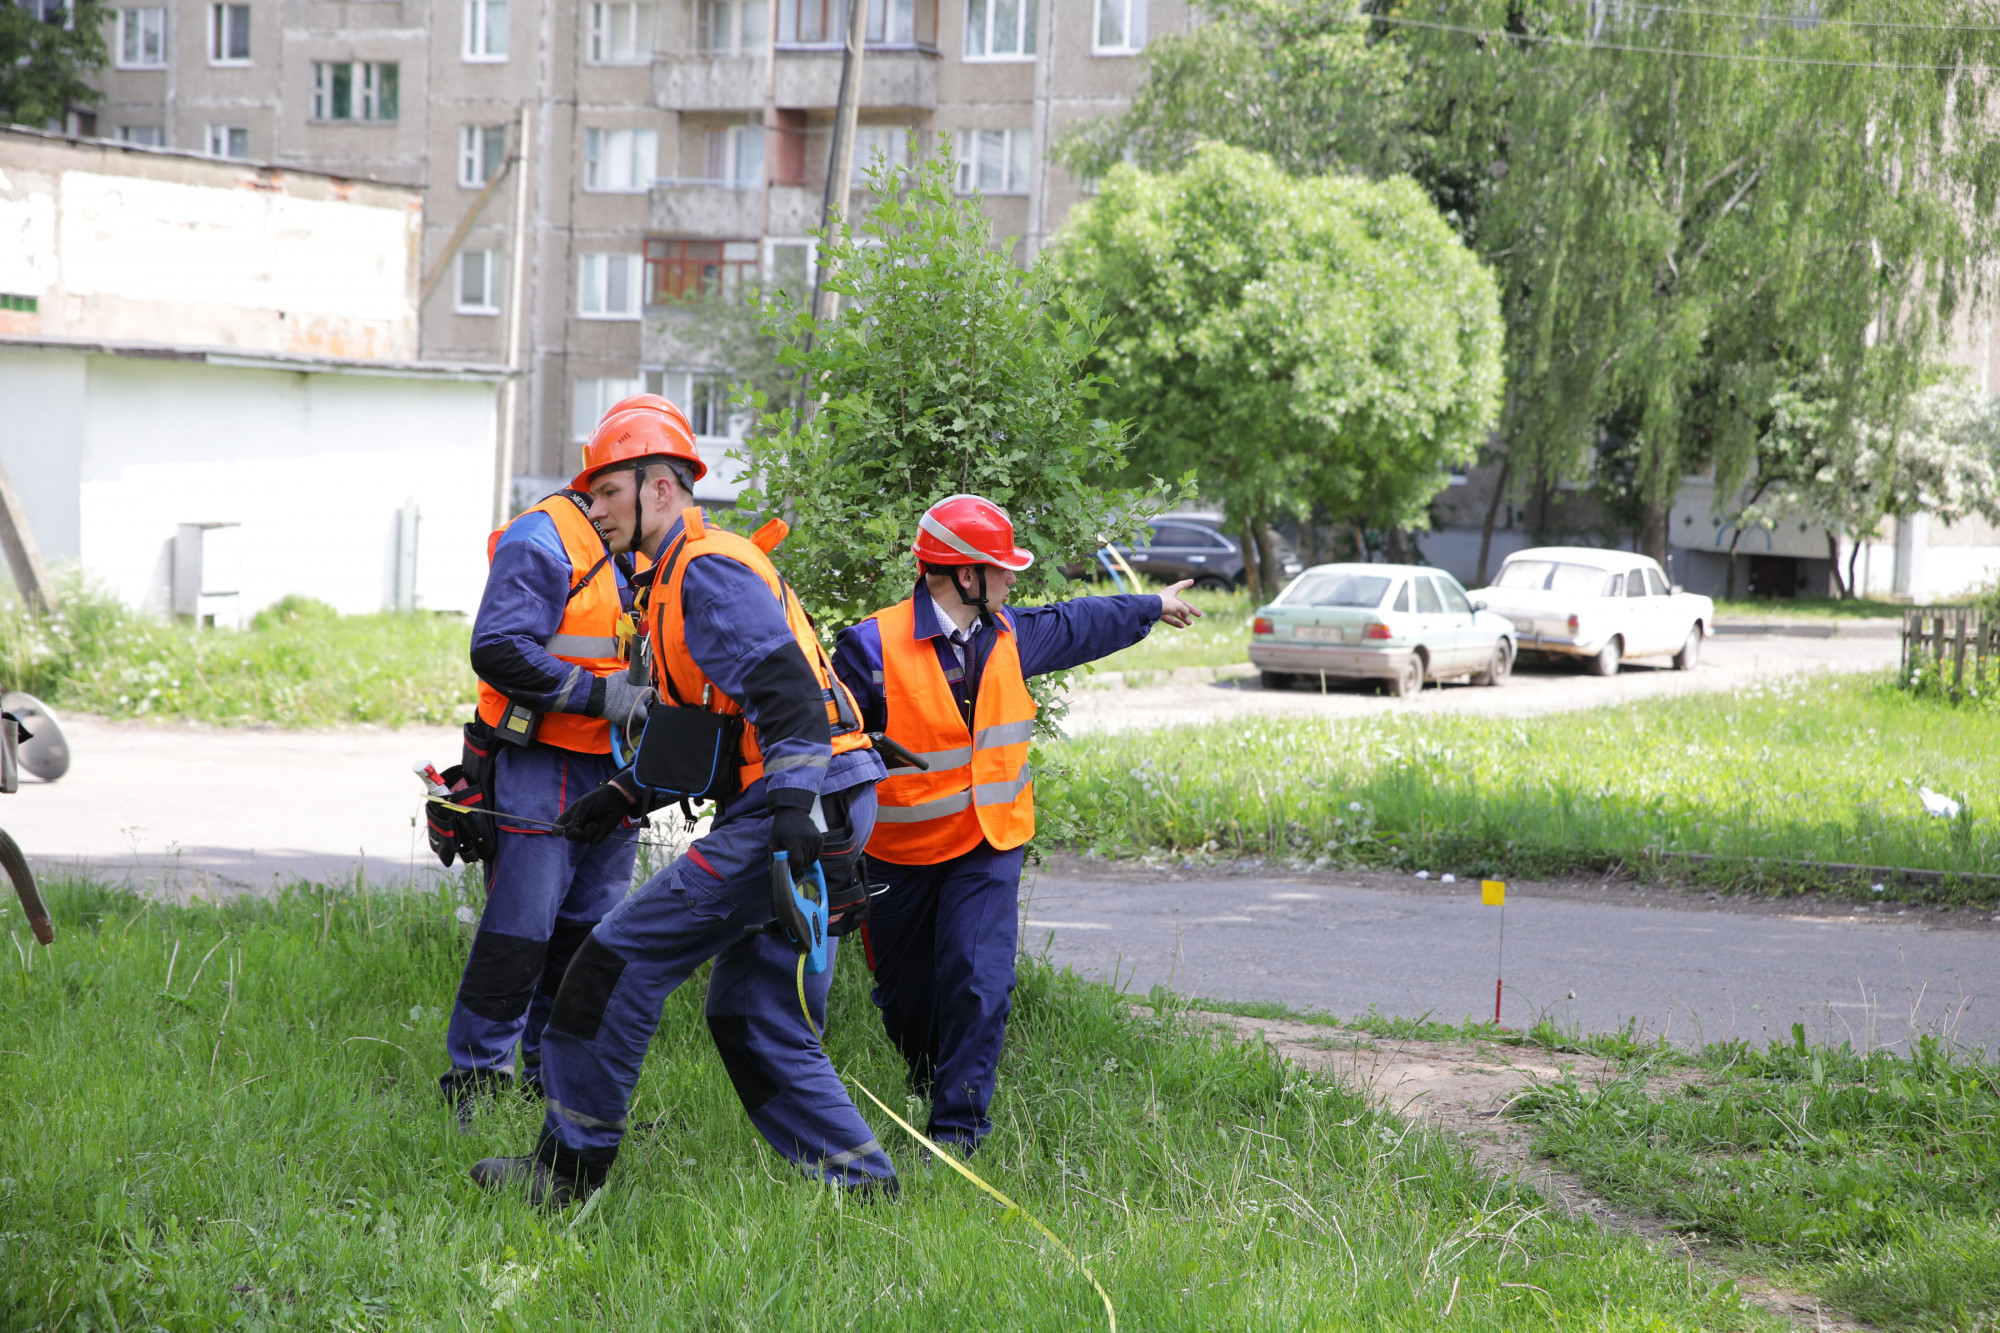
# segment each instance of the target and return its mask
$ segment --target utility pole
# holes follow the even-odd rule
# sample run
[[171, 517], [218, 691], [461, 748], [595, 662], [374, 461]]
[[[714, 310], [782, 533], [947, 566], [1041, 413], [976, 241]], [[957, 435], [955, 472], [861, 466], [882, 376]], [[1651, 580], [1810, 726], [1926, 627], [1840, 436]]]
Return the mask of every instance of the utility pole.
[[[845, 50], [822, 215], [821, 255], [833, 239], [832, 230], [836, 217], [845, 223], [849, 209], [853, 155], [864, 54], [867, 0], [850, 0], [847, 22]], [[823, 257], [817, 265], [812, 309], [815, 325], [831, 320], [838, 297], [827, 289], [828, 265]]]
[[511, 477], [516, 449], [517, 403], [523, 373], [520, 358], [530, 241], [527, 231], [527, 206], [531, 177], [531, 108], [525, 104], [521, 107], [513, 244], [513, 250], [506, 358], [509, 375], [502, 385], [500, 443], [496, 453], [493, 511], [493, 527], [498, 528], [509, 520]]
[[30, 610], [46, 614], [58, 610], [59, 599], [40, 556], [39, 549], [23, 507], [4, 467], [0, 465], [0, 543], [23, 601]]

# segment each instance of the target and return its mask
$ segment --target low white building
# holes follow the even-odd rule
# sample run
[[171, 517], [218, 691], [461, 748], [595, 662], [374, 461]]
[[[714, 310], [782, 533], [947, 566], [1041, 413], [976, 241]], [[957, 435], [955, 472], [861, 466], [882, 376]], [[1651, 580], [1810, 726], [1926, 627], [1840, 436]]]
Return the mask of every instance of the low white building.
[[498, 367], [416, 362], [421, 214], [419, 191], [180, 154], [0, 129], [0, 457], [45, 564], [73, 563], [132, 605], [230, 624], [293, 592], [357, 613], [391, 608], [471, 611], [478, 603], [495, 500]]

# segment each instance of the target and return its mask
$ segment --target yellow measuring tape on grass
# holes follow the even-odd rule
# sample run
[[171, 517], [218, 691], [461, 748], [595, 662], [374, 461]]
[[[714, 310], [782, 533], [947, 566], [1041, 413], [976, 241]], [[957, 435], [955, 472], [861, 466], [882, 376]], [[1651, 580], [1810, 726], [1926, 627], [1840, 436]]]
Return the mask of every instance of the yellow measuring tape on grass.
[[[935, 1159], [948, 1165], [1009, 1210], [1017, 1212], [1066, 1256], [1091, 1284], [1103, 1303], [1111, 1333], [1117, 1333], [1116, 1313], [1110, 1297], [1086, 1264], [1040, 1220], [982, 1178], [952, 1152], [935, 1143], [907, 1122], [857, 1079], [854, 1084], [885, 1114], [932, 1153]], [[806, 956], [802, 952], [799, 957], [797, 976], [798, 997], [805, 1020], [816, 1041], [824, 1040], [810, 1013], [804, 986]]]

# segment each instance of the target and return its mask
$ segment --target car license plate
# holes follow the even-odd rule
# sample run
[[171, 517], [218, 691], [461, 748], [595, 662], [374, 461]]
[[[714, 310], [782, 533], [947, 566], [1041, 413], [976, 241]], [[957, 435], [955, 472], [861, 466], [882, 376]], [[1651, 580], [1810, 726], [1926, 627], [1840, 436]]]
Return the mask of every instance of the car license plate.
[[1294, 629], [1293, 633], [1294, 639], [1307, 641], [1338, 643], [1344, 640], [1344, 632], [1336, 627], [1310, 626], [1301, 626]]

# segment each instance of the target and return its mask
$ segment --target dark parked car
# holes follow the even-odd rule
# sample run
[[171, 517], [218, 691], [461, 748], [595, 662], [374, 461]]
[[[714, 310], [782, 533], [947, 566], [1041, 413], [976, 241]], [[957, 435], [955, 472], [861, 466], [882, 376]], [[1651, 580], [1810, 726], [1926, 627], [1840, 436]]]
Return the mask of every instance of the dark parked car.
[[[1240, 544], [1220, 531], [1212, 521], [1180, 515], [1168, 515], [1149, 520], [1151, 541], [1137, 548], [1117, 547], [1137, 572], [1156, 583], [1169, 583], [1191, 578], [1201, 590], [1224, 590], [1245, 585], [1245, 563]], [[1286, 577], [1299, 573], [1301, 566], [1293, 552], [1281, 545], [1280, 560]], [[1072, 578], [1088, 573], [1088, 566], [1078, 564], [1064, 570]]]

